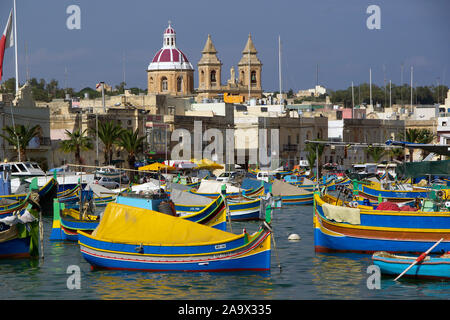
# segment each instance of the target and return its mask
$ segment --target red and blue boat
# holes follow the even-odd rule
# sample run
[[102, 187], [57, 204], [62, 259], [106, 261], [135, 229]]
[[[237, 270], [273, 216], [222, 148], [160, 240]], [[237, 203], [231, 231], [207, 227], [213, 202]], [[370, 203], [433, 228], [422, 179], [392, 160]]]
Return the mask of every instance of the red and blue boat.
[[431, 252], [433, 253], [446, 252], [450, 250], [450, 214], [449, 210], [436, 212], [424, 211], [399, 211], [375, 210], [371, 207], [359, 206], [355, 208], [345, 206], [342, 201], [328, 195], [321, 195], [317, 191], [314, 196], [314, 228], [315, 250], [319, 252], [344, 252], [373, 253], [377, 251], [384, 251], [392, 253], [407, 252], [411, 253], [424, 252], [439, 239], [443, 238], [442, 242]]

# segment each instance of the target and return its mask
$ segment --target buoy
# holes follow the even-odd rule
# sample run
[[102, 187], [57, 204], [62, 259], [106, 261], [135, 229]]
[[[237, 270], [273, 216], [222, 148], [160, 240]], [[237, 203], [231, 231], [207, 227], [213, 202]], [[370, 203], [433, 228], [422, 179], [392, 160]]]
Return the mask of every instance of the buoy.
[[288, 236], [288, 240], [293, 241], [298, 241], [302, 238], [299, 235], [294, 233], [295, 234], [291, 234]]

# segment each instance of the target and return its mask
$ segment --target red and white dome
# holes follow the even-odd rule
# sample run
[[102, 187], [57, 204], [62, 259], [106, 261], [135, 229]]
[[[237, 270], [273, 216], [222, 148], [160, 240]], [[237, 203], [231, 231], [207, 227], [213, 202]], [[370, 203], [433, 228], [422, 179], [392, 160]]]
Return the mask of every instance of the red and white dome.
[[165, 29], [163, 37], [163, 46], [155, 55], [148, 67], [148, 71], [155, 70], [193, 70], [192, 66], [183, 52], [176, 47], [176, 33], [169, 22], [169, 26]]

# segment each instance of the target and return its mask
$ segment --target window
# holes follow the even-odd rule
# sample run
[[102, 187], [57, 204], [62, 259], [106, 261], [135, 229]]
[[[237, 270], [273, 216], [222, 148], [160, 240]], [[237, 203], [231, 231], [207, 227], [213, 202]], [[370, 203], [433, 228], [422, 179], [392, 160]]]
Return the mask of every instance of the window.
[[161, 80], [161, 91], [168, 91], [168, 81], [166, 77], [162, 77]]
[[251, 74], [251, 84], [252, 86], [256, 86], [257, 82], [256, 75], [256, 71], [252, 71]]
[[210, 77], [210, 81], [213, 86], [216, 84], [216, 72], [214, 69], [212, 72], [211, 70]]
[[177, 78], [177, 92], [182, 92], [182, 86], [183, 80], [182, 76], [181, 76]]

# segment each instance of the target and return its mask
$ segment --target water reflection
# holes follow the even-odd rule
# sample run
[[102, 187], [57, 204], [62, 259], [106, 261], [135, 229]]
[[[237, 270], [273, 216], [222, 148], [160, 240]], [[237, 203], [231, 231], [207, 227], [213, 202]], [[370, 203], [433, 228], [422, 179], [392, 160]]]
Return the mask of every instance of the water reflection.
[[[141, 272], [107, 271], [95, 271], [90, 273], [90, 290], [94, 290], [98, 295], [100, 299], [153, 299], [157, 300], [202, 299], [206, 299], [210, 300], [227, 298], [234, 299], [252, 299], [257, 296], [263, 299], [272, 299], [272, 283], [270, 273], [264, 272], [216, 273], [163, 273]], [[233, 297], [228, 297], [231, 293]]]
[[359, 255], [331, 254], [317, 253], [312, 260], [313, 268], [309, 270], [312, 275], [312, 280], [313, 284], [320, 295], [337, 299], [358, 299], [365, 296], [361, 294], [364, 287], [367, 291], [366, 280], [369, 275], [366, 272], [369, 257], [365, 258]]

